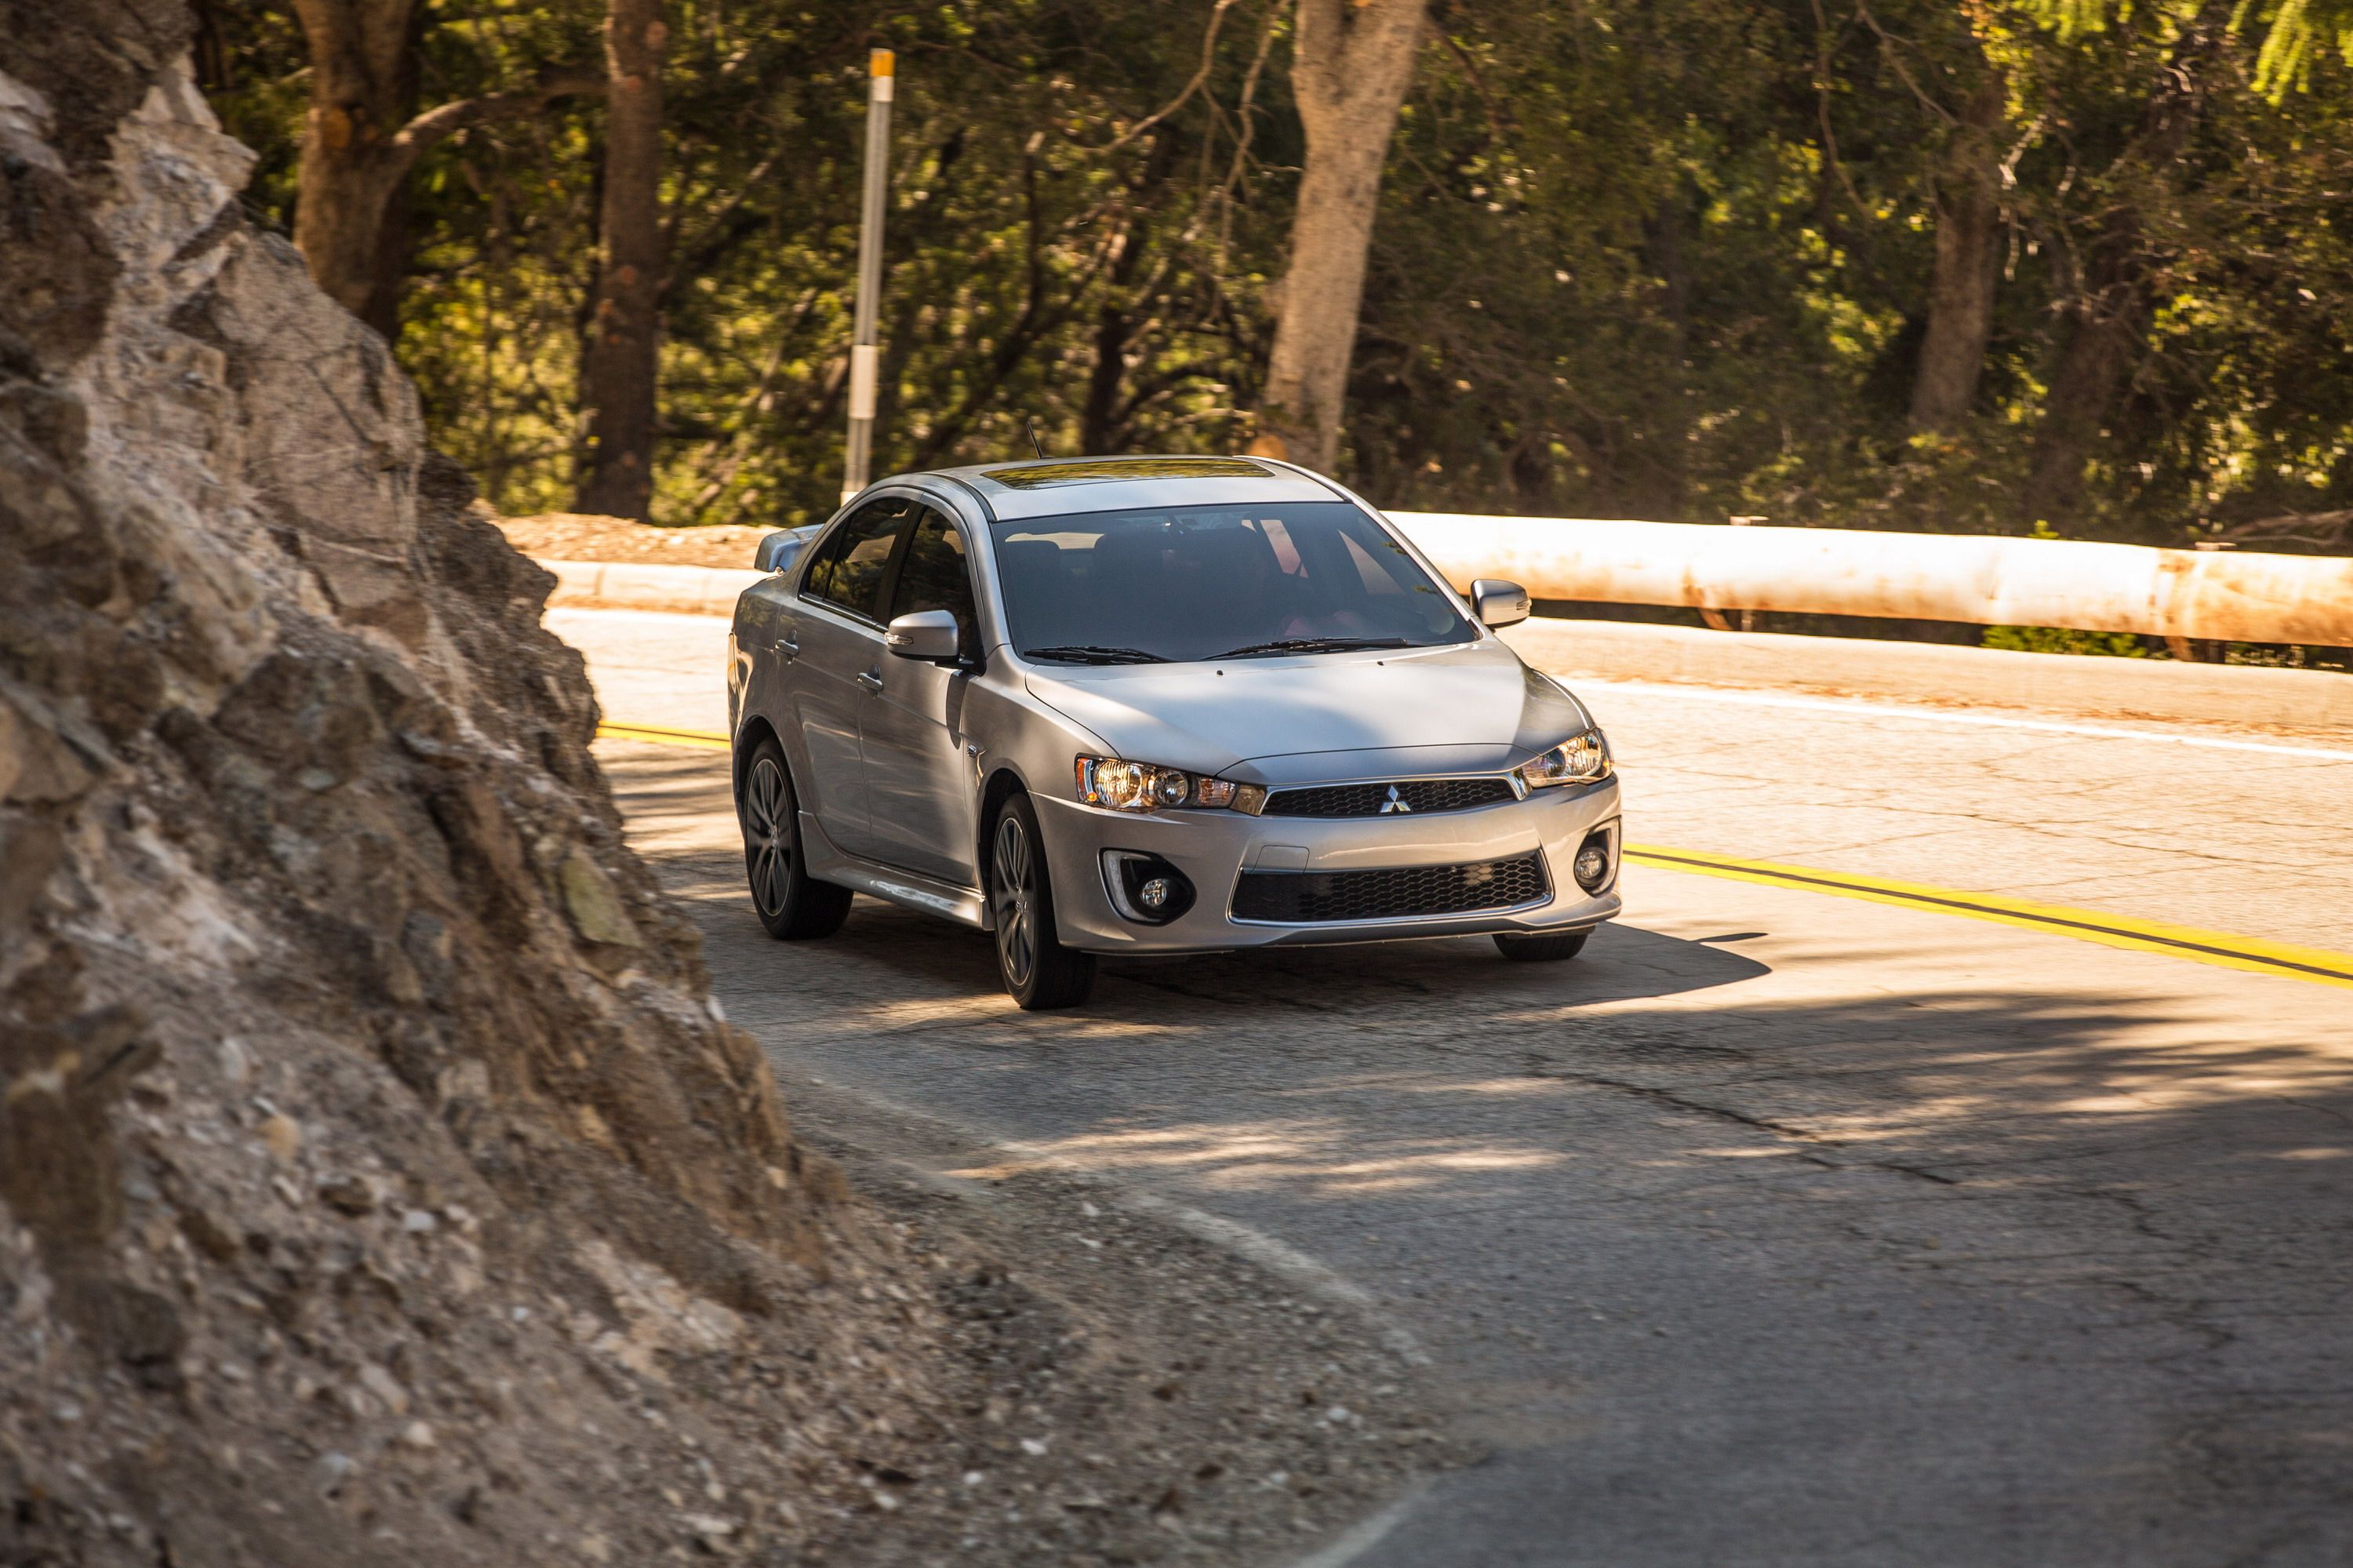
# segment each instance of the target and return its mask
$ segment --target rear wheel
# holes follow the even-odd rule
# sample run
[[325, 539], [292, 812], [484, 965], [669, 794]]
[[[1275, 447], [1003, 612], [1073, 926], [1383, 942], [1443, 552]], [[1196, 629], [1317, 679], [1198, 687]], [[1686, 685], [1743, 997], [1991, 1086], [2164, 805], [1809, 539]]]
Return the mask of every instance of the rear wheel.
[[1589, 930], [1567, 934], [1548, 935], [1497, 933], [1493, 939], [1504, 958], [1513, 961], [1534, 962], [1556, 961], [1573, 959], [1583, 949], [1590, 934]]
[[807, 872], [789, 770], [780, 746], [773, 736], [764, 736], [753, 748], [739, 804], [739, 818], [744, 840], [747, 880], [757, 916], [770, 936], [779, 939], [810, 939], [834, 935], [846, 920], [853, 895], [849, 889], [814, 879]]
[[1057, 938], [1052, 890], [1035, 810], [1026, 795], [1016, 793], [1002, 802], [991, 830], [989, 895], [1001, 977], [1008, 991], [1023, 1010], [1041, 1011], [1079, 1005], [1089, 996], [1096, 973], [1095, 957], [1063, 946]]

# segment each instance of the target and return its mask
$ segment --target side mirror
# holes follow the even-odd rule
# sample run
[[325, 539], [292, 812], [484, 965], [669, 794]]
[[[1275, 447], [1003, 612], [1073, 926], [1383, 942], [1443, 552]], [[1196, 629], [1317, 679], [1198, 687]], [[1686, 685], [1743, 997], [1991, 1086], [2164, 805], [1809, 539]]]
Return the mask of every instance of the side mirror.
[[961, 632], [955, 613], [944, 609], [912, 612], [893, 619], [886, 629], [884, 641], [889, 652], [900, 657], [942, 663], [960, 662]]
[[1531, 611], [1530, 595], [1520, 585], [1501, 579], [1481, 578], [1472, 583], [1471, 597], [1475, 616], [1481, 625], [1490, 628], [1501, 628], [1516, 624], [1529, 618]]
[[786, 530], [768, 534], [760, 540], [755, 551], [754, 565], [755, 570], [770, 573], [780, 572], [789, 567], [797, 558], [806, 541], [805, 535], [798, 530]]

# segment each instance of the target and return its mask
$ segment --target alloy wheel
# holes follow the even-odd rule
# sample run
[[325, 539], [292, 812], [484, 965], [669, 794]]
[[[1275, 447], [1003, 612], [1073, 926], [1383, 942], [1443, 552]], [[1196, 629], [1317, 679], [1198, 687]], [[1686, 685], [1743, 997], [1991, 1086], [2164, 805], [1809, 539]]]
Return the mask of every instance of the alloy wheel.
[[745, 789], [746, 834], [752, 849], [750, 884], [763, 913], [773, 917], [784, 910], [792, 869], [789, 789], [781, 769], [771, 758], [762, 756], [754, 762]]
[[997, 947], [1007, 980], [1017, 990], [1029, 981], [1037, 959], [1037, 937], [1033, 908], [1036, 888], [1036, 871], [1029, 842], [1020, 821], [1008, 811], [999, 821], [994, 845], [992, 896]]

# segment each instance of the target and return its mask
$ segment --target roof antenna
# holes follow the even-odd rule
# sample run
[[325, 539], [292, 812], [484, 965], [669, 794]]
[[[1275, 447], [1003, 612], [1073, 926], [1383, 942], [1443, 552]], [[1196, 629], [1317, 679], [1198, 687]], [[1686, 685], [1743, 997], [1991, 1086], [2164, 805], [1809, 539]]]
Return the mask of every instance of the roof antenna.
[[1025, 423], [1038, 459], [1045, 459], [1047, 455], [1044, 450], [1037, 431], [1033, 417], [1025, 416]]

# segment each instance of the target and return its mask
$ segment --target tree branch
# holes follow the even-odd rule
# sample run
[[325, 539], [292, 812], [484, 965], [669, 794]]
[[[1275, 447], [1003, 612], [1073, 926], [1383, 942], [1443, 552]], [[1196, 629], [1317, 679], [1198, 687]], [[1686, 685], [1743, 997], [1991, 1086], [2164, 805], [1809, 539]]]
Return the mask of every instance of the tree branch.
[[1446, 24], [1456, 19], [1452, 0], [1445, 0], [1440, 15], [1432, 16], [1432, 29], [1455, 58], [1482, 106], [1493, 138], [1499, 145], [1507, 143], [1506, 117], [1490, 90], [1472, 55]]
[[399, 170], [404, 172], [427, 152], [453, 134], [480, 123], [528, 117], [541, 111], [556, 99], [570, 96], [601, 95], [606, 90], [607, 74], [603, 69], [578, 65], [543, 67], [533, 86], [439, 105], [415, 117], [392, 138], [389, 144]]
[[1226, 12], [1235, 0], [1217, 0], [1204, 32], [1201, 61], [1196, 72], [1174, 99], [1161, 109], [1140, 121], [1096, 153], [1099, 157], [1118, 150], [1183, 107], [1206, 84], [1214, 65], [1217, 38]]

